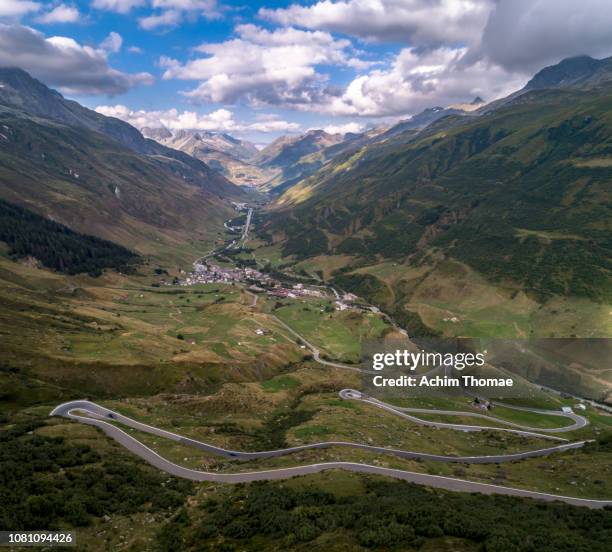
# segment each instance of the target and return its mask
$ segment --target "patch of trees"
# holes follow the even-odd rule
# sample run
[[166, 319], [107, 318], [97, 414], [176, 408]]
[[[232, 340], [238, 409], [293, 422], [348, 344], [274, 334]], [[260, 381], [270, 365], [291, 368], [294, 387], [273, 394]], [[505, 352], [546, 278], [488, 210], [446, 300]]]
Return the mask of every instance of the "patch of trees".
[[119, 455], [109, 462], [88, 446], [70, 443], [59, 437], [52, 438], [30, 433], [45, 422], [36, 420], [31, 422], [13, 424], [9, 429], [0, 431], [0, 530], [55, 530], [66, 526], [84, 526], [89, 524], [93, 517], [115, 514], [127, 515], [142, 511], [154, 512], [181, 506], [192, 487], [191, 482], [170, 478], [161, 472], [134, 462], [129, 456]]
[[340, 272], [335, 274], [332, 281], [333, 285], [352, 292], [359, 296], [363, 297], [374, 304], [384, 304], [390, 299], [389, 291], [384, 282], [370, 274], [352, 273], [354, 274], [345, 274]]
[[257, 233], [257, 237], [262, 240], [267, 244], [265, 245], [272, 245], [273, 241], [273, 235], [265, 231], [260, 231], [258, 232]]
[[[253, 436], [254, 440], [252, 444], [253, 450], [271, 450], [283, 448], [290, 446], [286, 441], [286, 434], [289, 429], [303, 424], [312, 419], [316, 412], [312, 410], [302, 410], [291, 409], [287, 410], [280, 410], [267, 420], [263, 426], [257, 430]], [[295, 405], [299, 404], [297, 400]]]
[[291, 236], [287, 241], [283, 249], [282, 253], [284, 257], [294, 255], [298, 258], [305, 258], [327, 253], [329, 246], [328, 240], [326, 234], [321, 230], [314, 228]]
[[203, 504], [203, 516], [183, 510], [158, 532], [158, 545], [165, 550], [260, 550], [267, 549], [284, 550], [302, 546], [326, 534], [342, 535], [343, 544], [360, 545], [368, 549], [387, 550], [418, 549], [432, 539], [447, 537], [459, 538], [470, 542], [484, 552], [573, 552], [579, 550], [606, 552], [612, 539], [612, 515], [610, 511], [592, 510], [561, 504], [544, 503], [522, 498], [436, 491], [402, 481], [386, 481], [363, 478], [366, 491], [362, 494], [338, 496], [314, 487], [297, 489], [281, 483], [265, 482], [239, 487], [221, 498], [211, 498]]
[[442, 205], [438, 205], [434, 207], [429, 209], [428, 209], [421, 214], [416, 220], [417, 223], [423, 226], [427, 226], [436, 223], [444, 213], [448, 211], [446, 207]]
[[400, 327], [406, 330], [411, 337], [439, 337], [441, 333], [425, 325], [418, 313], [407, 310], [398, 305], [391, 314], [391, 315]]
[[227, 222], [228, 226], [235, 226], [233, 227], [241, 226], [245, 225], [247, 216], [246, 214], [242, 214], [238, 216], [233, 218], [228, 221]]
[[0, 240], [8, 244], [11, 257], [16, 258], [32, 256], [48, 268], [69, 274], [87, 273], [94, 277], [100, 275], [103, 269], [109, 268], [128, 273], [134, 270], [134, 265], [138, 258], [136, 254], [121, 246], [100, 238], [78, 233], [59, 223], [52, 221], [19, 206], [0, 200]]
[[257, 267], [257, 262], [253, 259], [236, 259], [236, 266], [240, 268], [242, 268], [251, 267], [249, 268]]
[[591, 441], [586, 444], [582, 452], [588, 454], [594, 452], [612, 452], [612, 432], [609, 432]]
[[374, 259], [376, 255], [381, 255], [387, 258], [397, 258], [412, 254], [416, 249], [416, 245], [423, 233], [426, 225], [435, 223], [444, 211], [442, 207], [427, 211], [417, 223], [411, 221], [411, 216], [404, 212], [399, 212], [388, 215], [381, 221], [371, 226], [372, 234], [366, 238], [348, 237], [337, 246], [336, 253], [342, 254], [357, 255], [368, 258]]
[[465, 262], [495, 281], [514, 280], [543, 301], [555, 295], [572, 295], [586, 297], [599, 302], [609, 302], [612, 298], [612, 255], [609, 244], [605, 242], [564, 239], [546, 241], [532, 236], [523, 239], [504, 233], [503, 229], [479, 232], [470, 227], [456, 227], [441, 239], [436, 241], [435, 245], [446, 245], [453, 241], [454, 245], [450, 251], [451, 255]]
[[365, 239], [365, 244], [370, 254], [381, 255], [386, 258], [393, 258], [404, 257], [412, 253], [416, 250], [416, 246], [424, 231], [424, 227], [411, 221], [407, 213], [401, 212], [397, 212], [385, 217], [384, 220], [372, 225], [373, 235]]
[[369, 249], [363, 239], [353, 237], [349, 237], [344, 240], [338, 245], [336, 249], [336, 253], [340, 254], [355, 255], [365, 255], [369, 253]]

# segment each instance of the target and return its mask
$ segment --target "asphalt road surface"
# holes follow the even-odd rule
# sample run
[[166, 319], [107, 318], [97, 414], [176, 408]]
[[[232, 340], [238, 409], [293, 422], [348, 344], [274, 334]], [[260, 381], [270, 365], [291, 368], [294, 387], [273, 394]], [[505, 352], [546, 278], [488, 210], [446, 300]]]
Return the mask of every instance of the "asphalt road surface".
[[[364, 444], [340, 441], [327, 441], [268, 451], [246, 452], [229, 450], [199, 441], [140, 422], [89, 401], [74, 401], [58, 406], [50, 415], [60, 415], [80, 421], [91, 420], [98, 422], [103, 420], [117, 422], [137, 430], [162, 437], [224, 457], [242, 460], [248, 460], [277, 457], [312, 449], [319, 449], [333, 447], [351, 447], [378, 453], [390, 454], [401, 457], [447, 462], [466, 463], [498, 463], [545, 455], [570, 449], [579, 448], [584, 445], [582, 441], [513, 454], [482, 456], [450, 456], [416, 452]], [[80, 417], [74, 414], [75, 410], [87, 413], [87, 417]]]
[[[250, 459], [277, 456], [311, 448], [323, 448], [333, 446], [349, 446], [415, 458], [472, 463], [491, 461], [495, 462], [525, 458], [531, 456], [539, 456], [582, 446], [584, 442], [571, 443], [536, 451], [530, 451], [516, 455], [506, 455], [482, 457], [449, 457], [363, 445], [354, 443], [330, 442], [278, 450], [249, 453], [226, 450], [142, 423], [89, 401], [73, 401], [59, 405], [51, 412], [50, 416], [61, 416], [97, 427], [120, 444], [152, 465], [172, 475], [198, 481], [212, 481], [234, 483], [281, 479], [335, 469], [382, 475], [452, 491], [474, 492], [520, 496], [550, 501], [560, 501], [575, 505], [597, 508], [612, 505], [612, 501], [576, 498], [468, 481], [460, 479], [438, 476], [351, 462], [331, 462], [251, 472], [231, 473], [204, 472], [183, 467], [164, 458], [124, 431], [109, 422], [118, 422], [139, 430], [228, 457], [240, 459]], [[79, 415], [74, 411], [85, 412], [87, 416]]]
[[[533, 409], [522, 407], [517, 407], [503, 403], [495, 403], [501, 406], [541, 414], [570, 418], [574, 423], [570, 425], [557, 428], [532, 428], [490, 416], [473, 412], [451, 411], [431, 409], [397, 407], [363, 394], [357, 390], [345, 389], [339, 393], [342, 398], [348, 400], [359, 400], [421, 425], [466, 431], [494, 430], [513, 433], [528, 437], [532, 437], [562, 441], [567, 441], [567, 439], [547, 434], [548, 433], [561, 433], [576, 430], [584, 427], [590, 423], [585, 417], [572, 413], [567, 413], [559, 411]], [[513, 429], [490, 426], [457, 424], [437, 422], [422, 419], [412, 415], [407, 412], [445, 415], [468, 416], [487, 419], [522, 429]]]
[[[540, 438], [558, 441], [566, 441], [568, 440], [551, 434], [555, 433], [562, 433], [583, 428], [589, 424], [588, 419], [577, 414], [558, 411], [534, 409], [515, 406], [495, 401], [494, 404], [508, 408], [541, 414], [568, 418], [572, 420], [573, 424], [556, 428], [533, 428], [510, 422], [495, 417], [473, 412], [449, 411], [396, 407], [378, 400], [372, 397], [368, 397], [355, 390], [344, 390], [339, 393], [342, 398], [361, 400], [421, 425], [466, 431], [473, 431], [492, 430], [512, 433], [528, 437]], [[436, 422], [425, 420], [409, 414], [407, 412], [476, 417], [498, 422], [517, 428], [517, 429]], [[275, 320], [308, 348], [313, 353], [313, 360], [322, 365], [369, 374], [377, 374], [377, 371], [364, 369], [359, 367], [326, 360], [321, 358], [320, 350], [278, 317], [272, 315]]]
[[253, 208], [249, 208], [245, 223], [241, 237], [240, 242], [242, 244], [244, 244], [247, 239], [249, 234], [249, 230], [252, 218], [253, 212]]
[[334, 367], [346, 370], [364, 373], [377, 374], [378, 372], [361, 368], [354, 366], [322, 359], [320, 355], [320, 350], [307, 340], [301, 335], [275, 315], [272, 315], [276, 322], [282, 326], [304, 344], [313, 354], [313, 360], [322, 365]]

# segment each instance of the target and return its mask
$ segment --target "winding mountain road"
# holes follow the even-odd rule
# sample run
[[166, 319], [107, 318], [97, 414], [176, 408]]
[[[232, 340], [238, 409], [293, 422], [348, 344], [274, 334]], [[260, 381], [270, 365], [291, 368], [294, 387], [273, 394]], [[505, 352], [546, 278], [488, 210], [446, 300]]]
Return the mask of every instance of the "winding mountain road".
[[274, 320], [288, 331], [306, 346], [311, 352], [313, 356], [313, 360], [319, 364], [356, 372], [373, 374], [377, 374], [378, 372], [357, 367], [337, 362], [329, 361], [322, 359], [320, 350], [306, 339], [305, 337], [301, 335], [275, 315], [270, 315]]
[[[421, 425], [466, 431], [494, 430], [513, 433], [528, 437], [567, 441], [567, 439], [547, 434], [551, 433], [560, 433], [572, 431], [583, 428], [589, 424], [588, 419], [577, 414], [558, 411], [534, 409], [519, 407], [498, 402], [497, 404], [504, 407], [541, 414], [568, 418], [572, 420], [573, 424], [556, 428], [535, 428], [522, 425], [491, 416], [473, 412], [401, 407], [394, 406], [352, 389], [345, 389], [340, 392], [341, 397], [348, 400], [359, 400]], [[419, 418], [408, 413], [416, 413], [457, 416], [465, 416], [482, 418], [521, 429], [513, 429], [491, 426], [471, 425], [436, 422]]]
[[[573, 424], [557, 428], [534, 428], [507, 421], [496, 417], [473, 412], [435, 410], [392, 406], [372, 397], [366, 396], [358, 391], [345, 389], [340, 392], [341, 398], [361, 400], [421, 425], [467, 431], [493, 430], [517, 434], [528, 437], [533, 437], [561, 441], [568, 441], [566, 439], [548, 434], [566, 432], [580, 429], [589, 424], [588, 419], [577, 414], [558, 411], [534, 409], [519, 407], [496, 401], [494, 404], [507, 408], [526, 411], [541, 414], [568, 418], [572, 420]], [[290, 326], [276, 316], [272, 315], [275, 321], [293, 335], [311, 351], [314, 361], [322, 365], [368, 374], [378, 374], [379, 372], [337, 362], [322, 359], [320, 350]], [[410, 412], [417, 413], [476, 417], [482, 418], [512, 426], [519, 429], [503, 428], [488, 426], [457, 424], [428, 421], [409, 414]]]
[[[143, 432], [155, 435], [223, 457], [241, 460], [250, 460], [277, 457], [313, 449], [320, 449], [334, 447], [350, 447], [378, 453], [390, 454], [400, 457], [447, 462], [466, 463], [498, 463], [518, 460], [531, 457], [542, 456], [583, 446], [585, 442], [583, 441], [549, 447], [532, 451], [511, 454], [484, 456], [450, 456], [408, 451], [372, 445], [340, 441], [329, 441], [303, 445], [268, 451], [246, 452], [229, 450], [196, 440], [143, 423], [89, 401], [72, 401], [58, 406], [51, 412], [52, 416], [62, 416], [86, 423], [104, 421], [113, 421]], [[87, 417], [78, 416], [75, 411], [86, 412]], [[97, 422], [90, 425], [99, 425]]]
[[[348, 447], [406, 458], [445, 462], [480, 464], [507, 462], [548, 455], [582, 447], [587, 441], [569, 442], [541, 449], [511, 454], [472, 456], [449, 456], [403, 450], [343, 441], [328, 441], [268, 451], [248, 452], [229, 450], [145, 424], [89, 401], [81, 400], [60, 404], [51, 411], [50, 416], [60, 416], [85, 424], [95, 426], [129, 450], [157, 468], [175, 476], [197, 481], [213, 481], [225, 483], [237, 483], [267, 480], [277, 480], [335, 469], [386, 476], [445, 490], [526, 497], [546, 501], [558, 501], [590, 508], [601, 508], [612, 505], [612, 500], [599, 500], [564, 496], [452, 478], [352, 462], [326, 462], [283, 468], [233, 473], [205, 472], [184, 467], [167, 460], [114, 424], [119, 423], [134, 429], [161, 437], [230, 459], [247, 460], [277, 457], [312, 449], [335, 447]], [[359, 400], [415, 423], [440, 428], [468, 431], [492, 430], [510, 432], [524, 436], [562, 441], [568, 440], [550, 434], [577, 430], [588, 424], [588, 419], [573, 413], [528, 409], [500, 403], [504, 407], [570, 418], [574, 424], [557, 428], [532, 428], [479, 413], [415, 408], [396, 407], [352, 389], [343, 389], [339, 395], [346, 400]], [[419, 413], [476, 417], [489, 419], [516, 429], [436, 422], [419, 418], [409, 413]], [[309, 348], [315, 361], [323, 365], [364, 373], [378, 373], [374, 371], [322, 359], [319, 349], [276, 316], [274, 320]], [[241, 239], [242, 243], [247, 239], [253, 210], [249, 210]], [[214, 249], [193, 264], [215, 253]], [[252, 307], [256, 306], [257, 298], [254, 294]], [[331, 289], [338, 296], [337, 290]]]
[[[350, 462], [325, 462], [287, 468], [235, 473], [224, 473], [204, 472], [183, 467], [164, 458], [124, 431], [110, 422], [120, 423], [137, 430], [162, 437], [224, 457], [245, 460], [275, 457], [310, 449], [325, 448], [336, 446], [350, 447], [409, 458], [449, 462], [476, 463], [496, 463], [546, 455], [581, 447], [585, 441], [574, 442], [538, 450], [506, 455], [463, 457], [454, 457], [400, 450], [348, 442], [323, 442], [271, 451], [251, 452], [231, 451], [145, 424], [89, 401], [71, 401], [60, 405], [53, 409], [50, 416], [62, 416], [86, 424], [96, 426], [127, 449], [136, 454], [152, 465], [173, 475], [197, 481], [213, 481], [233, 483], [281, 479], [320, 472], [331, 469], [342, 469], [356, 472], [383, 475], [453, 491], [474, 492], [520, 496], [550, 501], [561, 501], [571, 504], [593, 508], [600, 508], [612, 504], [612, 500], [598, 500], [568, 497], [458, 479]], [[366, 400], [355, 395], [355, 390], [343, 390], [343, 397], [347, 399]]]

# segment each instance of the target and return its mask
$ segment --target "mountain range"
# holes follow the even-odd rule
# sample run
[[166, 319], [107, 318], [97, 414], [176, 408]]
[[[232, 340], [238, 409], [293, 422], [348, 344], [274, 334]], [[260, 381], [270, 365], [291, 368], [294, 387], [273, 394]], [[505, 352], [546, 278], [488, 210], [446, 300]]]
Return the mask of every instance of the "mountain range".
[[143, 134], [166, 146], [188, 154], [202, 161], [237, 185], [259, 187], [273, 177], [276, 173], [259, 167], [254, 161], [260, 151], [252, 143], [235, 138], [226, 133], [220, 133], [195, 130], [179, 130], [173, 132], [165, 128], [142, 128]]
[[354, 151], [364, 145], [394, 137], [408, 130], [419, 130], [439, 119], [451, 115], [466, 115], [485, 104], [480, 97], [471, 102], [446, 108], [440, 107], [429, 108], [418, 114], [389, 127], [373, 128], [361, 133], [332, 134], [320, 129], [312, 129], [302, 134], [287, 135], [277, 138], [260, 151], [250, 142], [234, 138], [226, 133], [206, 132], [195, 130], [182, 130], [173, 132], [165, 128], [142, 128], [143, 135], [162, 144], [200, 159], [238, 185], [247, 185], [275, 194], [279, 194], [304, 178], [311, 175], [341, 152]]
[[[514, 320], [516, 333], [530, 335], [544, 316], [557, 320], [562, 309], [594, 321], [582, 327], [602, 328], [603, 305], [612, 301], [611, 209], [608, 183], [612, 176], [612, 61], [580, 57], [562, 61], [537, 73], [522, 90], [485, 105], [479, 97], [470, 104], [433, 108], [388, 128], [343, 135], [317, 130], [278, 139], [259, 152], [252, 144], [221, 133], [144, 129], [144, 133], [115, 118], [106, 117], [66, 99], [19, 69], [0, 69], [0, 198], [82, 233], [92, 234], [143, 254], [184, 258], [187, 251], [197, 251], [199, 242], [210, 240], [232, 211], [230, 202], [249, 200], [249, 191], [232, 183], [222, 174], [271, 192], [272, 201], [258, 225], [259, 236], [293, 262], [319, 271], [343, 289], [350, 289], [380, 305], [418, 332], [495, 334]], [[562, 328], [551, 326], [550, 334], [574, 335], [579, 330], [568, 316]], [[509, 319], [490, 326], [492, 313]]]
[[[455, 299], [480, 302], [477, 307], [465, 305], [465, 319], [479, 308], [483, 317], [491, 306], [474, 292], [487, 282], [512, 312], [520, 311], [521, 300], [528, 316], [563, 296], [602, 305], [612, 301], [612, 209], [609, 186], [612, 175], [611, 61], [580, 57], [540, 70], [522, 91], [466, 114], [449, 112], [421, 129], [400, 128], [386, 137], [337, 155], [312, 175], [284, 191], [269, 210], [265, 238], [281, 247], [284, 255], [299, 259], [325, 259], [336, 267], [336, 283], [370, 298], [401, 315], [440, 329], [444, 318], [457, 318], [448, 314], [453, 292], [445, 286], [460, 286]], [[580, 332], [576, 325], [565, 332]]]
[[187, 238], [202, 239], [231, 213], [231, 201], [245, 200], [245, 192], [204, 163], [189, 155], [146, 138], [135, 128], [121, 120], [99, 114], [63, 97], [20, 69], [0, 69], [0, 198], [19, 205], [78, 231], [96, 235], [146, 254], [154, 254], [162, 247], [184, 249]]
[[206, 163], [236, 184], [249, 186], [271, 191], [282, 184], [286, 187], [320, 167], [321, 163], [315, 154], [344, 141], [343, 135], [337, 134], [333, 135], [321, 130], [311, 130], [302, 135], [294, 135], [282, 136], [272, 142], [260, 151], [250, 142], [238, 139], [226, 133], [206, 132], [195, 130], [181, 130], [173, 132], [165, 128], [142, 128], [144, 135], [164, 145], [186, 153]]

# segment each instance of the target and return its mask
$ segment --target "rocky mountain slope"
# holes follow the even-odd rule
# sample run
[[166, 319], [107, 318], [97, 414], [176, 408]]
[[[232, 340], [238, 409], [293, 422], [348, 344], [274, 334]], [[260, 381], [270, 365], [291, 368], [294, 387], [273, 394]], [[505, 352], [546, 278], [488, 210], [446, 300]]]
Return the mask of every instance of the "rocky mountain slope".
[[222, 174], [235, 184], [258, 187], [276, 175], [277, 171], [258, 167], [253, 161], [259, 151], [252, 143], [234, 138], [228, 134], [191, 130], [181, 130], [172, 132], [164, 128], [143, 128], [143, 134], [166, 146], [178, 150], [204, 162], [212, 168]]
[[259, 152], [253, 144], [233, 137], [227, 134], [203, 132], [194, 130], [171, 132], [166, 129], [153, 129], [145, 128], [142, 133], [162, 144], [188, 154], [203, 161], [236, 184], [251, 186], [278, 193], [288, 188], [300, 179], [312, 174], [326, 162], [343, 150], [344, 145], [364, 137], [359, 134], [353, 135], [329, 134], [322, 130], [311, 130], [301, 135], [290, 135], [279, 137]]
[[202, 239], [231, 212], [231, 201], [244, 199], [244, 192], [204, 163], [184, 153], [166, 147], [143, 137], [140, 132], [123, 121], [103, 116], [63, 97], [19, 69], [1, 69], [0, 77], [0, 198], [25, 207], [80, 232], [97, 235], [145, 254], [155, 254], [164, 249], [175, 249], [178, 257], [188, 240]]
[[262, 150], [254, 160], [259, 166], [274, 171], [277, 175], [267, 183], [266, 188], [277, 193], [291, 186], [302, 178], [314, 173], [329, 157], [324, 153], [328, 148], [344, 143], [345, 137], [341, 134], [330, 134], [322, 130], [310, 130], [304, 134], [295, 136], [285, 136], [278, 138]]
[[595, 86], [612, 81], [612, 57], [597, 60], [588, 56], [579, 56], [566, 59], [555, 65], [544, 68], [535, 75], [527, 84], [524, 89], [528, 90], [550, 88], [568, 88], [573, 87], [585, 88]]
[[245, 140], [239, 140], [226, 133], [220, 133], [191, 130], [180, 130], [172, 132], [164, 128], [153, 129], [145, 128], [142, 132], [146, 136], [161, 142], [165, 145], [192, 154], [187, 150], [195, 151], [199, 150], [204, 151], [209, 150], [223, 153], [245, 162], [251, 161], [259, 152], [255, 145]]

